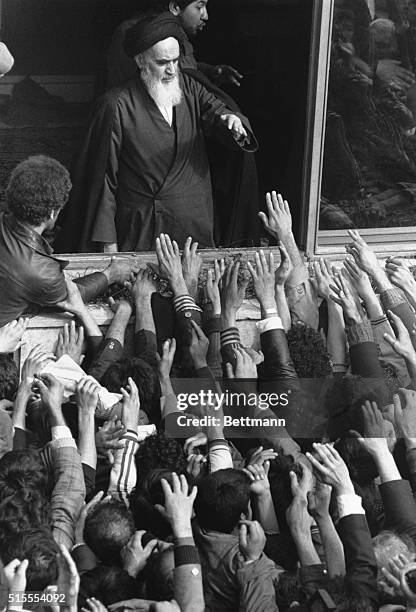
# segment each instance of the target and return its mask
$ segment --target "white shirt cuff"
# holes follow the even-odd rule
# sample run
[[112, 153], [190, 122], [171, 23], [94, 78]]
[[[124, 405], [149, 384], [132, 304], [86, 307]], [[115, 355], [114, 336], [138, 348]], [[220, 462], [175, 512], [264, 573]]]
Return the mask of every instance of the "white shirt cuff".
[[51, 428], [52, 441], [53, 440], [55, 440], [67, 438], [73, 438], [71, 431], [68, 426], [55, 426]]
[[362, 500], [360, 496], [353, 494], [344, 494], [346, 495], [341, 495], [336, 498], [338, 514], [337, 518], [339, 520], [346, 516], [354, 514], [366, 514], [362, 506]]
[[274, 316], [269, 318], [261, 320], [256, 323], [257, 328], [260, 334], [264, 333], [271, 330], [279, 329], [283, 329], [282, 319], [278, 316]]

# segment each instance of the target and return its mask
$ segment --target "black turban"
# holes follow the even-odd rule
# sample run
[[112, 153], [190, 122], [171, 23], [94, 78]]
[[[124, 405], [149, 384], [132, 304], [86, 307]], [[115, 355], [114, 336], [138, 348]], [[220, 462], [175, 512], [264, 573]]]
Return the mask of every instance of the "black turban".
[[169, 12], [165, 12], [158, 15], [144, 16], [132, 27], [127, 31], [123, 45], [125, 53], [132, 58], [152, 47], [157, 43], [170, 37], [176, 38], [181, 45], [184, 36], [184, 32], [177, 18]]

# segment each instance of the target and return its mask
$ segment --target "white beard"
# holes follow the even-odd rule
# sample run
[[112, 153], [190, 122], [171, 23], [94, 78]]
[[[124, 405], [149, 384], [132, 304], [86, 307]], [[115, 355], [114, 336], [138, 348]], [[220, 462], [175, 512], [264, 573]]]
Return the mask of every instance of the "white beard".
[[174, 77], [170, 82], [165, 83], [154, 77], [151, 71], [146, 66], [141, 69], [141, 77], [144, 84], [147, 89], [149, 94], [154, 100], [158, 107], [171, 107], [179, 105], [182, 100], [182, 91], [180, 85], [178, 76]]

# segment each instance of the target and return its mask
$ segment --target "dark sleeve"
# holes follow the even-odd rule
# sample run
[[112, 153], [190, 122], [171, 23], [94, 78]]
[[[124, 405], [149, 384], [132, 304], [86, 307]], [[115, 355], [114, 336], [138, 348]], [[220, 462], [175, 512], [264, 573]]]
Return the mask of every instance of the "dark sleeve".
[[[193, 85], [196, 89], [199, 100], [201, 115], [206, 134], [215, 138], [229, 148], [236, 150], [243, 150], [247, 152], [256, 152], [258, 149], [258, 143], [254, 135], [249, 121], [244, 115], [237, 111], [232, 111], [217, 97], [213, 93], [208, 91], [201, 83], [193, 80]], [[221, 116], [227, 114], [232, 114], [239, 117], [248, 134], [248, 138], [243, 144], [237, 143], [234, 139], [230, 130], [221, 122]]]
[[78, 571], [80, 575], [85, 572], [94, 569], [98, 566], [97, 560], [95, 556], [91, 550], [86, 544], [83, 544], [78, 546], [72, 550], [71, 555], [77, 567]]
[[297, 374], [292, 361], [287, 341], [286, 335], [283, 329], [274, 329], [265, 332], [260, 335], [261, 349], [264, 355], [263, 374], [265, 379], [270, 380], [275, 380], [285, 378], [297, 378]]
[[94, 377], [99, 382], [100, 382], [105, 373], [110, 366], [124, 355], [124, 349], [118, 340], [108, 338], [102, 339], [101, 345], [88, 371], [88, 374]]
[[27, 448], [28, 444], [27, 435], [27, 431], [17, 427], [14, 428], [13, 445], [13, 450], [24, 450]]
[[364, 323], [346, 326], [346, 333], [349, 346], [349, 350], [352, 374], [361, 376], [364, 378], [384, 378], [384, 374], [378, 358], [378, 347], [374, 340], [373, 334], [370, 321], [366, 320]]
[[83, 471], [86, 490], [86, 494], [85, 497], [88, 502], [95, 492], [95, 476], [96, 470], [90, 466], [86, 464], [82, 463], [82, 467]]
[[82, 365], [83, 369], [88, 372], [92, 364], [98, 353], [98, 351], [103, 341], [103, 336], [86, 336], [86, 344], [87, 344], [85, 357], [84, 361]]
[[347, 515], [340, 520], [337, 527], [344, 549], [346, 568], [346, 581], [351, 590], [357, 597], [369, 601], [378, 611], [378, 597], [376, 577], [377, 577], [377, 565], [373, 550], [370, 534], [365, 516], [361, 514]]
[[86, 303], [90, 302], [100, 295], [104, 294], [107, 290], [108, 286], [108, 281], [106, 275], [101, 272], [96, 272], [73, 280], [78, 286], [81, 295], [84, 302]]
[[157, 350], [157, 342], [156, 335], [152, 332], [148, 330], [143, 329], [138, 331], [134, 335], [134, 352], [135, 356], [140, 358], [146, 361], [153, 367], [157, 367], [157, 360], [156, 356]]
[[413, 333], [413, 326], [415, 322], [415, 315], [410, 305], [397, 288], [394, 287], [380, 294], [380, 300], [385, 311], [390, 310], [400, 318], [408, 331], [414, 347], [416, 348], [416, 338]]
[[379, 486], [379, 490], [382, 498], [385, 512], [385, 525], [387, 529], [391, 529], [399, 533], [404, 533], [411, 537], [416, 544], [416, 504], [408, 481], [404, 480], [397, 480], [384, 483]]
[[31, 294], [31, 301], [36, 304], [42, 307], [49, 307], [54, 306], [59, 302], [65, 300], [67, 293], [67, 289], [64, 275], [60, 268], [50, 266], [45, 271], [45, 275], [42, 279], [36, 278], [37, 286], [32, 288]]

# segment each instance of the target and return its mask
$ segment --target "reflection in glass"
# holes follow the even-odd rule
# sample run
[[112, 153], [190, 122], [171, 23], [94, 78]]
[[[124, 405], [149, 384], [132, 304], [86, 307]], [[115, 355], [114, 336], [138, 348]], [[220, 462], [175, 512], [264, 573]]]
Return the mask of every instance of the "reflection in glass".
[[335, 0], [332, 35], [324, 161], [320, 215], [320, 229], [375, 228], [416, 225], [416, 0]]

